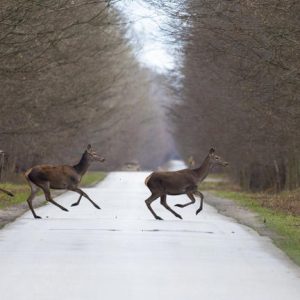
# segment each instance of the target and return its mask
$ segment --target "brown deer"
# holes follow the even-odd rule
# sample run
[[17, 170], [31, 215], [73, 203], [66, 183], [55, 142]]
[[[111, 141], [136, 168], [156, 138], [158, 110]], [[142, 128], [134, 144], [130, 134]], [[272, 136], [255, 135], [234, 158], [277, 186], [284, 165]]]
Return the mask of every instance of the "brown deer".
[[[2, 170], [3, 172], [3, 167], [5, 159], [6, 152], [2, 150], [0, 150], [0, 158], [1, 156], [0, 163], [0, 178], [1, 180]], [[0, 188], [0, 192], [4, 193], [12, 197], [14, 197], [13, 193], [10, 192], [4, 189]]]
[[14, 194], [4, 189], [0, 188], [0, 192], [2, 192], [12, 197], [14, 197]]
[[31, 188], [31, 192], [27, 200], [30, 209], [35, 219], [36, 218], [42, 218], [37, 216], [32, 206], [32, 202], [37, 192], [38, 188], [42, 189], [45, 195], [46, 200], [67, 212], [68, 210], [53, 200], [50, 193], [50, 189], [63, 189], [76, 192], [80, 195], [79, 200], [71, 205], [74, 206], [79, 205], [82, 196], [86, 198], [98, 209], [100, 208], [85, 192], [78, 188], [78, 186], [83, 176], [87, 171], [91, 163], [94, 161], [105, 162], [104, 158], [99, 156], [92, 148], [91, 145], [88, 145], [79, 162], [79, 163], [73, 166], [65, 165], [60, 165], [56, 166], [52, 165], [38, 165], [26, 171], [25, 176]]
[[200, 208], [196, 211], [196, 215], [203, 209], [203, 194], [198, 189], [198, 184], [204, 180], [212, 168], [216, 165], [221, 165], [225, 167], [229, 164], [222, 160], [219, 156], [215, 155], [215, 149], [211, 148], [207, 156], [200, 167], [193, 169], [183, 169], [178, 171], [158, 172], [154, 172], [146, 178], [145, 183], [152, 193], [150, 197], [145, 200], [147, 207], [155, 218], [159, 220], [164, 220], [157, 215], [151, 207], [151, 203], [160, 197], [160, 203], [176, 217], [182, 219], [182, 217], [168, 206], [166, 199], [167, 195], [178, 195], [185, 194], [189, 197], [191, 201], [185, 204], [176, 204], [175, 206], [183, 208], [196, 202], [194, 196], [200, 196]]

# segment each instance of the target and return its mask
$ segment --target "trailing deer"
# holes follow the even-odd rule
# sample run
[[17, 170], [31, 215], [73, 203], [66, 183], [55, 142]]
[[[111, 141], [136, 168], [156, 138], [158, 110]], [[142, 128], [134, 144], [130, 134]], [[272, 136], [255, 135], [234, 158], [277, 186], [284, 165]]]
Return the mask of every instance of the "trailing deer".
[[[6, 152], [5, 152], [2, 150], [0, 150], [0, 157], [1, 155], [0, 164], [0, 177], [1, 177], [3, 169], [3, 167], [5, 159]], [[10, 197], [14, 197], [13, 193], [10, 192], [4, 189], [0, 188], [0, 192], [4, 193], [10, 196]]]
[[189, 197], [191, 201], [185, 204], [176, 204], [175, 206], [182, 208], [192, 204], [196, 201], [194, 196], [200, 196], [200, 208], [196, 211], [196, 215], [203, 209], [203, 194], [198, 189], [198, 184], [204, 180], [212, 168], [217, 165], [227, 166], [229, 164], [222, 160], [219, 156], [215, 155], [215, 149], [211, 148], [207, 156], [200, 167], [192, 169], [183, 169], [178, 171], [158, 172], [154, 172], [146, 178], [145, 183], [152, 193], [150, 197], [145, 200], [147, 207], [155, 218], [159, 220], [163, 220], [154, 211], [151, 206], [151, 203], [160, 197], [160, 203], [176, 217], [182, 219], [182, 217], [168, 206], [166, 199], [167, 195], [178, 195], [185, 194]]
[[71, 205], [74, 206], [79, 205], [82, 196], [86, 198], [98, 209], [100, 208], [87, 194], [78, 187], [82, 177], [87, 171], [91, 163], [94, 161], [105, 162], [104, 158], [99, 156], [92, 148], [91, 145], [88, 145], [79, 162], [79, 163], [73, 166], [65, 165], [60, 165], [56, 166], [52, 165], [38, 165], [26, 171], [25, 176], [31, 188], [31, 192], [27, 200], [30, 209], [35, 219], [36, 218], [42, 218], [37, 216], [32, 206], [32, 202], [39, 188], [43, 190], [46, 200], [67, 212], [68, 210], [53, 200], [50, 193], [50, 189], [63, 189], [76, 192], [76, 193], [80, 194], [79, 200]]
[[0, 192], [2, 192], [12, 197], [14, 197], [14, 194], [4, 189], [0, 188]]

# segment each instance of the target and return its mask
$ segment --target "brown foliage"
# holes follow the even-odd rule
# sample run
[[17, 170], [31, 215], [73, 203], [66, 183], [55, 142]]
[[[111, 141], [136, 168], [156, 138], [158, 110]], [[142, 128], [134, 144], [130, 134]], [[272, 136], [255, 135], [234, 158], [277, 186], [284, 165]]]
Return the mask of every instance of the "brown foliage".
[[147, 139], [147, 132], [158, 136], [160, 128], [155, 116], [156, 112], [152, 104], [148, 101], [151, 76], [149, 72], [140, 68], [134, 60], [130, 47], [122, 36], [123, 32], [118, 18], [108, 5], [110, 1], [89, 1], [85, 0], [67, 1], [49, 1], [45, 2], [13, 0], [1, 2], [0, 29], [0, 87], [2, 92], [0, 102], [0, 145], [10, 156], [10, 171], [17, 167], [20, 171], [38, 163], [71, 163], [77, 160], [87, 143], [92, 143], [97, 150], [107, 157], [106, 168], [115, 168], [132, 159], [141, 159], [145, 147], [149, 147], [151, 151], [146, 160], [141, 162], [143, 166], [160, 163], [162, 152], [166, 151], [163, 138], [159, 137], [157, 141], [162, 147], [153, 147]]
[[179, 97], [183, 100], [173, 109], [173, 122], [175, 126], [178, 144], [184, 157], [190, 156], [201, 157], [210, 146], [214, 145], [231, 164], [231, 174], [243, 187], [258, 190], [274, 187], [279, 190], [285, 187], [294, 188], [300, 185], [300, 136], [299, 132], [300, 122], [300, 104], [299, 100], [300, 90], [299, 78], [300, 60], [300, 44], [299, 21], [300, 5], [297, 1], [287, 0], [283, 1], [273, 0], [268, 2], [239, 0], [234, 1], [206, 0], [192, 0], [187, 2], [186, 14], [182, 14], [182, 19], [187, 21], [187, 25], [181, 29], [182, 35], [181, 39], [185, 41], [185, 53], [183, 90], [179, 91]]

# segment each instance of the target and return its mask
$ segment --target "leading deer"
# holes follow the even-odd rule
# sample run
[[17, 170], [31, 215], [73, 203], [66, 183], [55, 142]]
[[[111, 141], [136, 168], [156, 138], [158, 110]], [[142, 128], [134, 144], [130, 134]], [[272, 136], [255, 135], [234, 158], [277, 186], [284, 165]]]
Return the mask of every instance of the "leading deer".
[[176, 204], [175, 206], [182, 208], [192, 204], [196, 201], [194, 196], [200, 196], [200, 208], [196, 211], [196, 215], [203, 209], [203, 194], [198, 189], [198, 184], [206, 178], [210, 170], [217, 165], [226, 166], [229, 164], [215, 154], [215, 149], [211, 148], [207, 156], [200, 167], [193, 169], [183, 169], [178, 171], [160, 172], [154, 172], [146, 178], [145, 183], [150, 190], [152, 194], [145, 202], [148, 208], [154, 217], [159, 220], [164, 220], [157, 215], [151, 207], [151, 203], [160, 197], [160, 203], [176, 217], [182, 219], [182, 217], [168, 206], [166, 199], [167, 195], [178, 195], [185, 194], [189, 197], [191, 201], [185, 204]]
[[65, 165], [60, 165], [56, 166], [52, 165], [38, 165], [26, 171], [25, 176], [31, 188], [31, 192], [27, 200], [30, 209], [35, 219], [36, 218], [42, 218], [36, 214], [31, 203], [40, 187], [43, 190], [46, 200], [67, 212], [68, 210], [53, 200], [50, 193], [50, 189], [63, 189], [76, 192], [80, 195], [79, 200], [71, 205], [74, 206], [79, 205], [82, 196], [86, 198], [98, 209], [100, 208], [87, 194], [78, 187], [82, 177], [87, 171], [91, 163], [94, 161], [105, 162], [104, 158], [99, 156], [92, 148], [91, 145], [88, 145], [81, 158], [78, 164], [73, 166]]

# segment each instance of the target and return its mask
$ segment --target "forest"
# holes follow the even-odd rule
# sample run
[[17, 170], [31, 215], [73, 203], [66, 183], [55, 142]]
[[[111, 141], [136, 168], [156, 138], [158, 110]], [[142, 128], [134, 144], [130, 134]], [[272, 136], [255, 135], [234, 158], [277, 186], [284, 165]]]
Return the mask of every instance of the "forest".
[[[105, 168], [112, 169], [119, 167], [122, 163], [135, 159], [140, 161], [145, 168], [162, 163], [168, 150], [168, 144], [162, 130], [161, 114], [158, 107], [150, 104], [152, 86], [155, 81], [151, 72], [138, 66], [134, 58], [128, 42], [124, 37], [123, 22], [112, 7], [110, 1], [91, 1], [87, 0], [69, 1], [32, 1], [14, 0], [1, 2], [0, 68], [1, 86], [0, 149], [7, 153], [5, 167], [8, 171], [23, 170], [37, 163], [71, 163], [77, 160], [88, 143], [92, 143], [95, 149], [108, 157]], [[147, 149], [146, 154], [140, 149]]]
[[[179, 151], [185, 158], [191, 155], [200, 163], [199, 159], [205, 155], [210, 145], [214, 145], [231, 164], [230, 174], [244, 189], [259, 190], [272, 190], [293, 189], [299, 186], [300, 180], [300, 104], [299, 100], [300, 90], [300, 37], [299, 24], [300, 2], [287, 0], [255, 1], [240, 0], [232, 1], [206, 0], [177, 1], [176, 13], [172, 2], [163, 8], [175, 17], [180, 18], [186, 23], [180, 30], [174, 28], [173, 35], [185, 43], [184, 56], [182, 88], [177, 90], [178, 103], [169, 110], [174, 127], [174, 133]], [[186, 13], [182, 13], [184, 6]]]
[[106, 170], [119, 169], [125, 161], [137, 160], [144, 169], [155, 169], [172, 157], [179, 157], [186, 161], [191, 155], [199, 165], [210, 147], [215, 146], [217, 150], [231, 164], [227, 173], [246, 190], [270, 190], [277, 191], [300, 187], [300, 106], [299, 102], [300, 86], [300, 33], [299, 28], [300, 2], [291, 0], [271, 0], [267, 2], [256, 0], [234, 0], [230, 1], [210, 0], [148, 1], [148, 4], [163, 12], [172, 21], [163, 28], [173, 44], [182, 43], [178, 53], [182, 58], [180, 65], [168, 74], [159, 75], [138, 63], [126, 34], [128, 24], [114, 7], [117, 1], [66, 0], [62, 1], [4, 0], [1, 4], [0, 27], [0, 82], [1, 88], [0, 149], [6, 152], [4, 167], [6, 173], [20, 171], [38, 163], [73, 163], [89, 142], [107, 157]]

